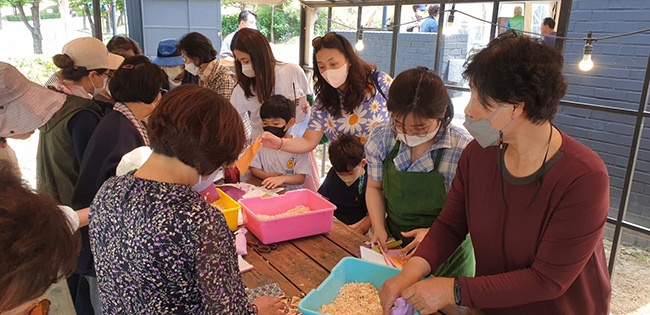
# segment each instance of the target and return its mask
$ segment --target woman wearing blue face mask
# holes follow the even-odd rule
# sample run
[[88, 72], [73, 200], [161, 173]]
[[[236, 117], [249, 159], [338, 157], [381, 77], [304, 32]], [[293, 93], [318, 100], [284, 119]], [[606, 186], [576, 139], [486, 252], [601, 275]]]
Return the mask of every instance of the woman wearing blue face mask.
[[[387, 281], [379, 291], [384, 310], [389, 310], [396, 298], [401, 296], [417, 309], [429, 315], [451, 303], [480, 309], [487, 314], [608, 314], [611, 289], [602, 237], [609, 208], [609, 179], [605, 165], [595, 152], [560, 131], [552, 122], [567, 88], [563, 73], [563, 57], [557, 50], [524, 36], [506, 33], [494, 40], [483, 50], [470, 59], [464, 74], [469, 78], [471, 98], [465, 110], [465, 126], [475, 138], [463, 152], [444, 208], [413, 256], [399, 275]], [[438, 278], [421, 279], [442, 264], [463, 240], [467, 233], [471, 234], [476, 256], [476, 277]]]
[[[366, 201], [373, 229], [372, 242], [378, 242], [385, 249], [388, 236], [403, 240], [405, 247], [402, 251], [405, 255], [418, 246], [443, 207], [455, 173], [459, 155], [472, 138], [463, 130], [450, 124], [453, 117], [453, 106], [442, 81], [434, 72], [422, 67], [407, 70], [398, 75], [391, 86], [387, 107], [392, 117], [390, 121], [379, 123], [373, 130], [365, 147], [368, 166], [368, 184], [366, 192]], [[449, 260], [434, 272], [435, 276], [474, 276], [474, 260], [471, 242], [468, 237]]]
[[197, 191], [211, 180], [210, 175], [221, 165], [234, 161], [244, 147], [245, 137], [242, 122], [237, 112], [227, 100], [210, 89], [193, 85], [183, 85], [169, 92], [162, 100], [147, 122], [153, 154], [137, 171], [109, 179], [101, 188], [91, 206], [92, 218], [90, 228], [91, 246], [95, 259], [102, 310], [108, 314], [149, 314], [282, 314], [282, 303], [278, 298], [263, 297], [249, 304], [238, 266], [233, 234], [220, 211], [204, 201]]

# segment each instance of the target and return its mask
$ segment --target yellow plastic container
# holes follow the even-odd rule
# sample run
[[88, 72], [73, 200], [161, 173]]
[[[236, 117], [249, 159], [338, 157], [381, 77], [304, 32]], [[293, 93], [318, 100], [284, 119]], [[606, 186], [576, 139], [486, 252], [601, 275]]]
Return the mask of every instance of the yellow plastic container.
[[236, 231], [238, 228], [238, 213], [241, 208], [241, 205], [220, 189], [218, 187], [217, 190], [220, 198], [211, 205], [221, 210], [224, 215], [226, 220], [229, 227], [232, 231]]

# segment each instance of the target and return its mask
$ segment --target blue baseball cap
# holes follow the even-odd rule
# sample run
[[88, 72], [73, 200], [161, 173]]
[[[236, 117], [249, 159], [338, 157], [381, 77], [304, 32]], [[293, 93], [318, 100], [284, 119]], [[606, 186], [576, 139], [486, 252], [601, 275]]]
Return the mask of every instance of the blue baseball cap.
[[419, 5], [418, 6], [418, 10], [421, 11], [425, 11], [427, 10], [427, 6], [423, 4]]
[[153, 63], [162, 66], [177, 66], [184, 65], [185, 63], [181, 53], [176, 47], [178, 40], [173, 38], [164, 39], [159, 42], [157, 50], [157, 56], [153, 59]]

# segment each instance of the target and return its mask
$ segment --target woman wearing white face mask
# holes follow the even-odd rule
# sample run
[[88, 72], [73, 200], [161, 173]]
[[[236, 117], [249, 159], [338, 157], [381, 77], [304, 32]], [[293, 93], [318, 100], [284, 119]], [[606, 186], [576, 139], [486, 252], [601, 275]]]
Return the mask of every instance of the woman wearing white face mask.
[[[379, 123], [373, 130], [365, 148], [369, 175], [366, 197], [367, 206], [373, 229], [372, 242], [378, 242], [385, 250], [388, 236], [403, 240], [403, 251], [404, 255], [417, 247], [440, 212], [446, 200], [447, 192], [455, 175], [458, 159], [465, 146], [471, 141], [471, 137], [464, 130], [450, 124], [453, 117], [453, 106], [442, 81], [434, 72], [422, 67], [407, 70], [398, 75], [392, 84], [387, 107], [392, 116], [390, 121]], [[433, 274], [437, 276], [473, 276], [475, 266], [471, 242], [468, 238], [447, 262]]]
[[388, 119], [388, 114], [385, 106], [389, 87], [392, 80], [388, 74], [376, 70], [375, 66], [361, 60], [347, 39], [337, 33], [331, 32], [323, 36], [314, 38], [312, 45], [314, 49], [313, 62], [315, 66], [314, 71], [316, 97], [313, 116], [303, 137], [280, 141], [280, 139], [268, 133], [262, 135], [262, 142], [265, 147], [296, 153], [303, 153], [311, 151], [317, 146], [324, 135], [332, 142], [341, 134], [347, 134], [357, 136], [363, 144], [369, 137], [371, 129], [378, 123]]
[[[236, 159], [244, 146], [245, 138], [241, 118], [227, 100], [210, 89], [193, 85], [182, 85], [166, 95], [149, 119], [148, 125], [153, 153], [137, 171], [108, 179], [99, 191], [91, 206], [90, 244], [95, 257], [102, 310], [108, 314], [141, 314], [153, 310], [161, 314], [255, 314], [282, 315], [283, 304], [279, 298], [261, 297], [249, 304], [238, 266], [233, 234], [220, 211], [204, 201], [197, 191], [210, 181], [210, 175], [220, 166]], [[130, 292], [147, 292], [147, 294], [130, 294]]]
[[[299, 96], [313, 94], [304, 72], [298, 65], [277, 61], [265, 36], [257, 29], [242, 28], [233, 37], [231, 48], [235, 57], [235, 66], [237, 78], [237, 85], [233, 91], [231, 102], [243, 118], [249, 139], [254, 139], [264, 132], [260, 115], [261, 104], [273, 95], [281, 95], [293, 101], [297, 100]], [[299, 108], [296, 117], [297, 122], [290, 132], [294, 137], [302, 136], [308, 120], [301, 121], [298, 114], [303, 108]], [[250, 117], [250, 126], [247, 125], [247, 121]]]
[[229, 67], [221, 64], [217, 58], [217, 52], [213, 47], [211, 41], [205, 36], [197, 32], [191, 32], [183, 36], [176, 46], [181, 53], [185, 61], [185, 70], [191, 74], [199, 77], [199, 85], [209, 88], [228, 99], [231, 97], [235, 83], [235, 77]]

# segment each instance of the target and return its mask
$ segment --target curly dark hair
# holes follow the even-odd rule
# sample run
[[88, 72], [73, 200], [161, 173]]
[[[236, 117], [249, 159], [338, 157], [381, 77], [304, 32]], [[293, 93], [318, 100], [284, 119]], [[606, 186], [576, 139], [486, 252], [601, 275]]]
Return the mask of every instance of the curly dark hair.
[[[344, 109], [346, 113], [350, 113], [366, 99], [369, 90], [372, 96], [377, 92], [375, 88], [373, 74], [376, 69], [376, 65], [364, 61], [359, 57], [350, 43], [346, 38], [334, 32], [330, 32], [321, 37], [315, 38], [312, 42], [313, 49], [314, 79], [315, 83], [314, 88], [315, 93], [322, 104], [321, 109], [327, 111], [334, 116], [339, 116]], [[342, 53], [350, 64], [350, 68], [348, 74], [344, 91], [344, 97], [341, 105], [337, 89], [333, 87], [324, 79], [317, 66], [318, 62], [316, 56], [319, 51], [324, 48], [329, 49], [335, 49]]]
[[162, 86], [167, 81], [167, 77], [163, 70], [157, 65], [151, 62], [149, 58], [143, 55], [139, 56], [127, 57], [109, 82], [109, 89], [113, 99], [117, 102], [143, 102], [150, 105], [156, 98], [161, 91]]
[[213, 46], [211, 42], [207, 37], [200, 33], [196, 32], [191, 32], [184, 35], [180, 40], [176, 46], [176, 48], [184, 52], [186, 56], [193, 60], [198, 59], [200, 65], [201, 64], [208, 63], [215, 59], [216, 59], [217, 53]]
[[492, 107], [489, 100], [513, 104], [524, 102], [524, 111], [529, 120], [535, 124], [541, 124], [554, 119], [560, 101], [567, 91], [567, 85], [566, 80], [562, 73], [563, 69], [563, 58], [559, 51], [536, 41], [526, 36], [519, 36], [512, 32], [506, 32], [489, 43], [487, 47], [469, 59], [465, 64], [466, 68], [463, 75], [478, 94], [481, 105], [486, 109]]
[[365, 155], [364, 150], [364, 146], [356, 136], [343, 134], [339, 136], [335, 141], [330, 144], [328, 151], [329, 156], [332, 166], [336, 172], [348, 172], [361, 163]]

